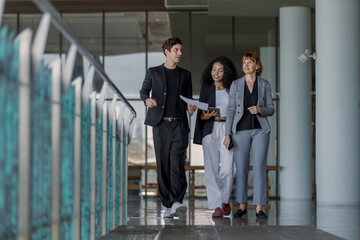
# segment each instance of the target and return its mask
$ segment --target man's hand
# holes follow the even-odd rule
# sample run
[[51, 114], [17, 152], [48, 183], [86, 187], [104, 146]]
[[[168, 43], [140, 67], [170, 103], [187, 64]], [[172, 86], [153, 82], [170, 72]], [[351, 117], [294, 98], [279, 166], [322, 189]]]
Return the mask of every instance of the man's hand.
[[196, 106], [188, 104], [188, 111], [191, 115], [192, 114], [196, 111]]
[[156, 107], [157, 104], [155, 99], [151, 98], [147, 98], [145, 102], [145, 103], [147, 106], [147, 107], [151, 108]]

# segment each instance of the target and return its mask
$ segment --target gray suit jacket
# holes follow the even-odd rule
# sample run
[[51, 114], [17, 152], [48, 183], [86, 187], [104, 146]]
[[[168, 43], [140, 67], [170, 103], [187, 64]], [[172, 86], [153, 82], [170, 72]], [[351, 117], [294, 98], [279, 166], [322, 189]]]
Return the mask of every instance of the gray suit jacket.
[[[246, 109], [244, 109], [244, 95], [245, 79], [245, 75], [233, 82], [230, 88], [229, 97], [229, 103], [226, 122], [225, 129], [225, 135], [231, 135], [236, 133], [236, 128], [238, 123], [243, 115], [244, 111], [249, 111]], [[267, 119], [267, 116], [271, 116], [275, 111], [272, 99], [271, 88], [270, 84], [267, 80], [257, 77], [256, 81], [258, 81], [258, 97], [257, 106], [261, 109], [262, 114], [257, 114], [257, 118], [263, 130], [270, 130], [270, 126]]]

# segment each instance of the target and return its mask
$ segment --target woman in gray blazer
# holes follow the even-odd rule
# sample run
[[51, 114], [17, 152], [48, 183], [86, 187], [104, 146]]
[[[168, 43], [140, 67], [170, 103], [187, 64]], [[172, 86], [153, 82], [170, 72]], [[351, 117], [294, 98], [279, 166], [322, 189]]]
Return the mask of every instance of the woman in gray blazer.
[[224, 145], [228, 148], [232, 140], [234, 147], [234, 159], [236, 167], [236, 199], [240, 204], [240, 208], [235, 212], [235, 217], [241, 217], [247, 213], [247, 184], [249, 168], [250, 150], [252, 154], [253, 166], [253, 204], [256, 205], [256, 217], [260, 219], [268, 218], [264, 211], [263, 207], [266, 203], [266, 160], [268, 149], [271, 129], [266, 116], [271, 116], [275, 111], [272, 98], [270, 83], [266, 80], [259, 77], [262, 72], [262, 64], [257, 53], [253, 52], [244, 54], [243, 58], [242, 69], [245, 75], [232, 83], [229, 94], [229, 103], [225, 127], [225, 135]]

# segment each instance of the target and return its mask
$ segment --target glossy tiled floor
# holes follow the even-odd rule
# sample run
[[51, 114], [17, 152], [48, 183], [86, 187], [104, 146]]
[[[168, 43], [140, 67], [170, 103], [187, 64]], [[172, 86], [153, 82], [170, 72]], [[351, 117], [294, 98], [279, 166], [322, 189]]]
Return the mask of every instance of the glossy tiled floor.
[[[185, 199], [184, 203], [188, 208], [188, 213], [180, 218], [168, 219], [162, 217], [164, 211], [158, 198], [148, 197], [130, 196], [128, 203], [128, 222], [127, 226], [122, 226], [99, 239], [183, 239], [187, 240], [194, 239], [302, 239], [360, 239], [360, 207], [334, 206], [317, 206], [313, 201], [291, 201], [269, 200], [266, 210], [269, 217], [266, 221], [257, 221], [255, 215], [255, 208], [251, 206], [251, 202], [249, 202], [248, 214], [241, 218], [228, 217], [216, 219], [211, 218], [212, 211], [207, 209], [207, 203], [206, 198]], [[234, 211], [238, 205], [231, 201]]]

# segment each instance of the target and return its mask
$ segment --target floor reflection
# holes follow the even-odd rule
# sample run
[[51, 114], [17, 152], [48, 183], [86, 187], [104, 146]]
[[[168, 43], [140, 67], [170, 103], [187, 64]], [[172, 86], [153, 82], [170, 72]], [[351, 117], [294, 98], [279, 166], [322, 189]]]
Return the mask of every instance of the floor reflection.
[[316, 224], [317, 228], [335, 235], [340, 236], [346, 239], [360, 239], [360, 212], [359, 207], [342, 206], [317, 205], [316, 214]]
[[360, 239], [360, 207], [326, 206], [316, 205], [315, 201], [301, 201], [269, 200], [266, 209], [268, 216], [268, 220], [257, 220], [255, 214], [255, 207], [251, 205], [251, 201], [248, 202], [248, 213], [241, 218], [237, 218], [233, 217], [233, 213], [237, 210], [238, 205], [233, 199], [230, 203], [233, 208], [232, 214], [228, 217], [218, 218], [211, 218], [213, 210], [207, 209], [207, 202], [206, 198], [186, 198], [184, 204], [188, 207], [188, 211], [185, 216], [178, 218], [162, 218], [164, 210], [159, 199], [155, 197], [149, 197], [129, 196], [128, 209], [128, 226], [137, 226], [141, 225], [158, 226], [187, 226], [191, 225], [202, 226], [289, 226], [310, 226], [332, 234], [345, 239]]

